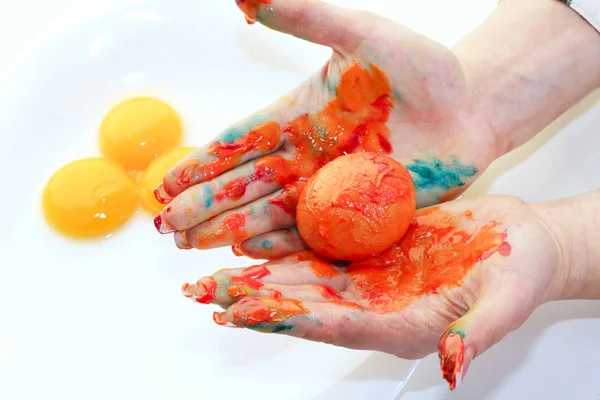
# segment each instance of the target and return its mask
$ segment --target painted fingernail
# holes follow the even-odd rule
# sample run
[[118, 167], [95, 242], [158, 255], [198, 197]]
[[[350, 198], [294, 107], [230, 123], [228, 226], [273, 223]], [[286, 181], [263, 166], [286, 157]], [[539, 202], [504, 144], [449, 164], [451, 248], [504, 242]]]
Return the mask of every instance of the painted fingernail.
[[471, 348], [467, 348], [465, 352], [462, 366], [460, 370], [456, 379], [456, 383], [455, 388], [458, 388], [462, 382], [468, 371], [469, 367], [474, 355], [474, 350]]
[[163, 183], [161, 183], [154, 191], [154, 195], [157, 201], [162, 204], [168, 204], [172, 199], [172, 197], [166, 193]]
[[444, 379], [448, 382], [450, 390], [454, 390], [460, 383], [462, 378], [464, 377], [463, 368], [465, 356], [465, 351], [463, 338], [458, 334], [453, 332], [448, 334], [440, 341], [438, 348], [438, 354], [440, 361], [440, 366]]
[[241, 243], [237, 243], [237, 244], [232, 245], [232, 251], [235, 256], [240, 257], [244, 256], [245, 255], [243, 252]]
[[174, 240], [177, 247], [182, 250], [189, 250], [193, 248], [189, 243], [187, 239], [187, 236], [186, 231], [178, 231], [174, 233]]
[[164, 219], [161, 214], [159, 214], [155, 217], [154, 222], [155, 228], [156, 228], [158, 232], [162, 234], [166, 234], [171, 233], [175, 231]]
[[241, 328], [241, 327], [225, 320], [225, 312], [214, 312], [213, 315], [213, 321], [217, 324], [224, 327], [233, 328], [237, 328], [237, 329]]

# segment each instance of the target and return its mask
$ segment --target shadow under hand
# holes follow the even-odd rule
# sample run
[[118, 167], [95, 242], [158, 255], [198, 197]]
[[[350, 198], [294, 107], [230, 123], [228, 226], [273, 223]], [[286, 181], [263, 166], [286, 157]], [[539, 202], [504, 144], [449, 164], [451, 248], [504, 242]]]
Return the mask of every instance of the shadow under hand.
[[[440, 387], [441, 399], [485, 399], [497, 389], [503, 385], [507, 379], [518, 372], [519, 367], [526, 361], [531, 350], [545, 331], [562, 322], [581, 319], [600, 319], [600, 301], [562, 301], [540, 307], [528, 320], [522, 327], [513, 332], [471, 363], [468, 374], [459, 390], [450, 393], [441, 377], [437, 356], [433, 355], [423, 360], [413, 376], [408, 382], [398, 399], [409, 393]], [[577, 343], [577, 331], [570, 333], [570, 341]], [[570, 360], [563, 360], [562, 365], [568, 365]], [[573, 359], [573, 364], [578, 361]]]

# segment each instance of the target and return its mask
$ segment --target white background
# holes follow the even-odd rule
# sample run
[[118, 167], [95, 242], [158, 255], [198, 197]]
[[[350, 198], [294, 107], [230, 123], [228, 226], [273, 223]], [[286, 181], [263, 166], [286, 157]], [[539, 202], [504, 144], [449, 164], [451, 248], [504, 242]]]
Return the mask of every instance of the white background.
[[[600, 352], [600, 304], [596, 302], [566, 302], [544, 306], [521, 328], [474, 362], [461, 389], [450, 395], [440, 377], [437, 358], [433, 355], [423, 360], [399, 398], [410, 400], [439, 399], [529, 399], [533, 398], [562, 399], [569, 397], [583, 400], [600, 398], [600, 374], [597, 363]], [[597, 128], [600, 124], [600, 108], [596, 92], [549, 127], [533, 141], [495, 163], [485, 175], [468, 193], [510, 193], [531, 201], [567, 196], [600, 187], [600, 136]], [[104, 14], [130, 5], [144, 3], [140, 0], [30, 0], [12, 1], [0, 0], [0, 87], [9, 87], [12, 94], [19, 86], [28, 87], [26, 83], [10, 79], [30, 57], [61, 34], [67, 34]], [[360, 6], [381, 13], [450, 46], [478, 24], [493, 9], [495, 1], [398, 0], [362, 2], [339, 0], [335, 3]], [[283, 49], [247, 43], [245, 48], [250, 58], [264, 60], [265, 65], [287, 71], [289, 82], [298, 82], [319, 66], [328, 54], [324, 49], [316, 48], [310, 57], [295, 58], [291, 51], [278, 58], [276, 53]], [[211, 128], [222, 127], [263, 104], [248, 104], [248, 108], [237, 110], [236, 115], [218, 114], [210, 124]], [[0, 94], [0, 127], [19, 107], [18, 99], [8, 99]], [[2, 357], [14, 350], [8, 337], [2, 335], [3, 326], [0, 319], [0, 370]], [[228, 13], [237, 13], [232, 0], [207, 0], [221, 3]], [[285, 393], [265, 393], [265, 397], [286, 398]], [[14, 303], [0, 303], [0, 308], [18, 308]], [[5, 228], [0, 237], [7, 240], [10, 236]], [[0, 264], [4, 272], [15, 265]], [[270, 34], [259, 33], [256, 37], [266, 39]], [[284, 93], [289, 87], [282, 87], [275, 92]], [[198, 389], [194, 397], [202, 397], [202, 390]], [[242, 97], [253, 98], [249, 93], [239, 93]], [[178, 302], [168, 307], [178, 307]], [[117, 393], [111, 398], [121, 398]]]

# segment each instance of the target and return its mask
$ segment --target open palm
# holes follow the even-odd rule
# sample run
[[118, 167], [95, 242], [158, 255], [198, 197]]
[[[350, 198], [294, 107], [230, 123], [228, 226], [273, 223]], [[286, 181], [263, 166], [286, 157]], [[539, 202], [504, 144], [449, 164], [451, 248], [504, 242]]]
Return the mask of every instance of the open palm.
[[403, 239], [377, 258], [348, 264], [333, 263], [310, 252], [303, 252], [245, 269], [226, 269], [182, 287], [184, 294], [200, 303], [221, 305], [226, 311], [214, 314], [215, 322], [271, 333], [280, 333], [350, 348], [383, 351], [404, 358], [420, 358], [438, 349], [445, 377], [453, 388], [467, 369], [470, 361], [524, 322], [536, 307], [559, 296], [565, 286], [560, 281], [560, 256], [555, 240], [535, 205], [529, 205], [511, 197], [487, 196], [450, 202], [437, 206], [420, 209]]
[[418, 206], [423, 207], [456, 197], [490, 162], [491, 137], [476, 127], [482, 126], [470, 112], [471, 107], [464, 69], [450, 50], [393, 22], [369, 13], [336, 7], [319, 1], [295, 0], [246, 1], [238, 0], [238, 4], [248, 16], [271, 28], [332, 48], [332, 56], [325, 66], [301, 85], [266, 108], [233, 125], [217, 136], [213, 142], [191, 154], [171, 170], [155, 193], [160, 201], [168, 205], [154, 221], [161, 233], [174, 233], [178, 247], [204, 249], [236, 244], [238, 252], [257, 258], [279, 257], [305, 248], [294, 227], [296, 200], [304, 182], [326, 163], [344, 154], [364, 151], [388, 154], [409, 168], [416, 186]]

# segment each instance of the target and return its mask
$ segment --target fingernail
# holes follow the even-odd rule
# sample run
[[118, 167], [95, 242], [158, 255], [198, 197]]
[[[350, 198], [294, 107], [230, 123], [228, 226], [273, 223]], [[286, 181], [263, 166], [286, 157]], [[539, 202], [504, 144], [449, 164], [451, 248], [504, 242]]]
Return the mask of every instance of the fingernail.
[[184, 296], [188, 298], [191, 298], [193, 295], [189, 292], [188, 291], [190, 284], [188, 283], [184, 283], [181, 288], [181, 290]]
[[186, 231], [177, 231], [179, 232], [175, 232], [174, 237], [175, 243], [178, 248], [182, 250], [189, 250], [193, 248], [189, 243], [187, 239]]
[[440, 366], [444, 379], [448, 382], [450, 390], [454, 390], [460, 383], [464, 377], [463, 364], [464, 366], [465, 353], [464, 342], [462, 337], [456, 333], [450, 333], [441, 340], [438, 346], [438, 354], [440, 361]]
[[168, 204], [172, 199], [172, 197], [167, 194], [164, 188], [164, 185], [161, 183], [154, 191], [154, 195], [157, 201], [162, 204]]
[[236, 244], [232, 245], [232, 251], [235, 256], [240, 257], [244, 256], [244, 254], [242, 250], [242, 246], [241, 243]]
[[462, 382], [468, 371], [469, 367], [474, 355], [474, 350], [471, 348], [467, 348], [467, 349], [464, 354], [464, 357], [462, 366], [457, 376], [455, 388], [458, 388]]
[[163, 219], [161, 214], [159, 214], [155, 217], [154, 222], [155, 228], [156, 228], [158, 232], [162, 234], [166, 234], [171, 233], [175, 231], [172, 227], [170, 227], [168, 223]]
[[233, 328], [241, 328], [241, 327], [225, 320], [225, 312], [214, 312], [213, 315], [213, 321], [217, 324], [224, 327]]

